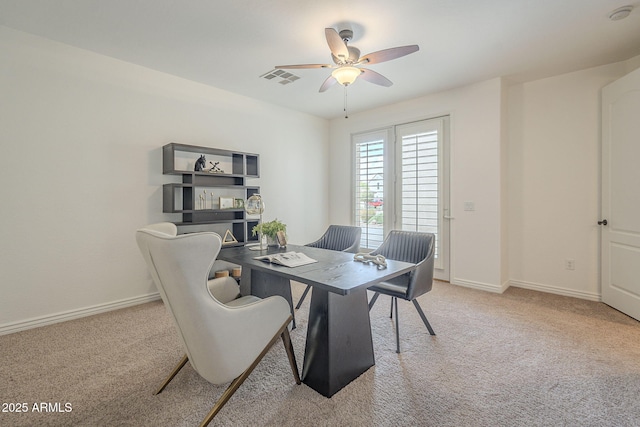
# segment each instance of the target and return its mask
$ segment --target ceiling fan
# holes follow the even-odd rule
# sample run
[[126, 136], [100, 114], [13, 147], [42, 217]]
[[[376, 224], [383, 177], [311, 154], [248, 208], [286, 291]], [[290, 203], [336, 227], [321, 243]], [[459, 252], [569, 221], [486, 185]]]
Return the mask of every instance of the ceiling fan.
[[419, 45], [411, 45], [391, 48], [374, 52], [360, 57], [360, 50], [353, 46], [348, 46], [348, 42], [353, 38], [353, 31], [346, 29], [339, 32], [332, 28], [325, 28], [325, 34], [334, 64], [315, 64], [281, 65], [274, 67], [278, 69], [330, 68], [335, 69], [321, 86], [318, 92], [324, 92], [337, 82], [346, 87], [354, 82], [358, 77], [375, 84], [388, 87], [393, 84], [390, 80], [378, 73], [369, 69], [361, 68], [360, 65], [380, 63], [398, 58], [415, 52], [419, 50]]

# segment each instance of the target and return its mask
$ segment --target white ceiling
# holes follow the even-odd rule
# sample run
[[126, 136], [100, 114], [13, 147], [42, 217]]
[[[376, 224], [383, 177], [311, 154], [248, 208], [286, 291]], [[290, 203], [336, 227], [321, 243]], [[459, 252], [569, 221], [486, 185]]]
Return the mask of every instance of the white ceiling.
[[[321, 94], [317, 90], [331, 71], [327, 69], [292, 70], [301, 79], [285, 86], [259, 77], [278, 64], [332, 63], [323, 28], [352, 29], [355, 35], [350, 44], [359, 48], [363, 54], [400, 45], [419, 44], [419, 52], [392, 61], [367, 66], [393, 81], [394, 85], [387, 88], [359, 80], [348, 88], [348, 105], [351, 113], [501, 76], [517, 81], [526, 81], [628, 59], [640, 54], [640, 0], [270, 0], [0, 0], [0, 24], [6, 26], [285, 107], [327, 118], [343, 116], [344, 91], [338, 84]], [[627, 19], [616, 21], [607, 19], [610, 12], [624, 4], [636, 7]]]

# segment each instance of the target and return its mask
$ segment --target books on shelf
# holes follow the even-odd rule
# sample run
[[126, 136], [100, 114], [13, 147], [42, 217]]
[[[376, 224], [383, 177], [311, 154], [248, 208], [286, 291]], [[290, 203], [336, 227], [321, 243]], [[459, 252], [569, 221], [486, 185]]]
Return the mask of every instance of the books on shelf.
[[292, 252], [280, 253], [274, 254], [254, 257], [254, 259], [269, 262], [273, 264], [277, 264], [289, 267], [295, 267], [310, 264], [318, 261], [309, 257], [303, 253], [290, 251]]

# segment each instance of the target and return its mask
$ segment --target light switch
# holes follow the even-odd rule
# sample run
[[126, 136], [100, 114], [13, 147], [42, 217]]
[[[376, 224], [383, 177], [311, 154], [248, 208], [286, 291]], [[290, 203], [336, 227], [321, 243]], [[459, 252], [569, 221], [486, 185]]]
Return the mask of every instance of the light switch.
[[465, 201], [464, 204], [464, 211], [475, 211], [475, 203], [472, 201]]

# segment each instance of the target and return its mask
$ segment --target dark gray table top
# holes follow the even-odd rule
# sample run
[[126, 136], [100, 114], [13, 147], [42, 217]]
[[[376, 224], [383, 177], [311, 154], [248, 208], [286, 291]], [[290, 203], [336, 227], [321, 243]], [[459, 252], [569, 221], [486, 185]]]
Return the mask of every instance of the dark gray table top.
[[[387, 260], [387, 268], [379, 269], [375, 264], [366, 264], [354, 261], [354, 254], [311, 247], [288, 244], [285, 248], [269, 247], [262, 251], [256, 251], [250, 250], [246, 247], [234, 247], [221, 249], [218, 259], [238, 264], [250, 269], [263, 271], [317, 287], [327, 291], [343, 295], [349, 294], [352, 290], [363, 287], [368, 287], [378, 283], [409, 272], [415, 268], [415, 264], [391, 260]], [[282, 253], [291, 251], [301, 252], [319, 262], [296, 267], [288, 267], [269, 263], [265, 261], [255, 260], [254, 257], [269, 254]]]

